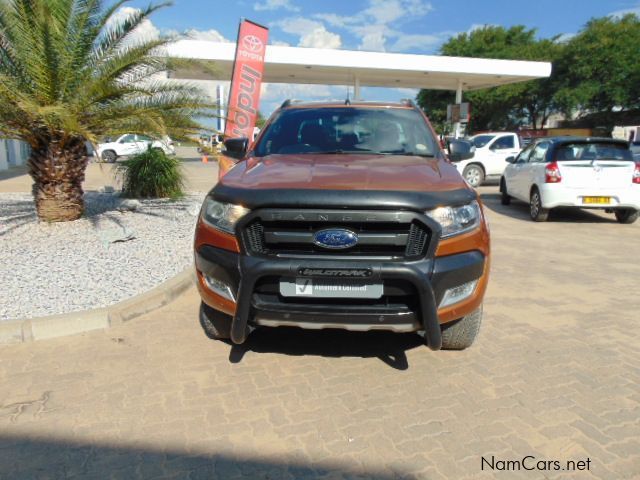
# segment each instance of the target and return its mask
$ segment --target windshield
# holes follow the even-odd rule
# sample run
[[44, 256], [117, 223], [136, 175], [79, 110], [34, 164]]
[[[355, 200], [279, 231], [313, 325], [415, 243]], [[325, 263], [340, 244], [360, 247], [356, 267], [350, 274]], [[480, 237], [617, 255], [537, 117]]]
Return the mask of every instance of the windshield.
[[268, 127], [256, 146], [254, 153], [258, 157], [274, 154], [299, 154], [326, 153], [355, 154], [364, 153], [433, 156], [438, 151], [433, 136], [422, 116], [416, 110], [392, 108], [323, 107], [282, 110]]
[[482, 134], [484, 135], [478, 135], [471, 138], [471, 139], [474, 144], [476, 148], [481, 148], [488, 144], [494, 137], [495, 139], [495, 135], [486, 135]]
[[557, 148], [556, 152], [555, 159], [560, 161], [577, 160], [633, 160], [632, 152], [629, 149], [626, 144], [609, 142], [587, 143], [584, 142], [580, 143], [573, 143], [565, 144]]

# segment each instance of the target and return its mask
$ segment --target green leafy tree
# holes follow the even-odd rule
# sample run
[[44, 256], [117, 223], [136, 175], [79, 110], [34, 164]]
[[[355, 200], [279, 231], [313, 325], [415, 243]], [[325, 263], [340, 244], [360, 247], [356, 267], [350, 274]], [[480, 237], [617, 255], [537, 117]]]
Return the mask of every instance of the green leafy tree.
[[48, 221], [66, 221], [80, 218], [84, 209], [82, 184], [87, 163], [85, 142], [97, 143], [99, 136], [129, 132], [141, 132], [158, 136], [167, 134], [180, 138], [201, 128], [193, 118], [207, 116], [209, 111], [205, 96], [193, 86], [161, 80], [157, 74], [166, 70], [166, 62], [158, 52], [170, 39], [138, 38], [137, 29], [153, 12], [167, 4], [152, 6], [123, 17], [117, 14], [124, 1], [105, 7], [102, 0], [1, 0], [0, 5], [0, 133], [4, 136], [23, 140], [30, 145], [29, 172], [34, 181], [33, 193], [39, 218]]
[[[542, 125], [556, 108], [555, 95], [555, 86], [556, 78], [547, 79], [530, 81], [481, 90], [465, 92], [464, 101], [470, 102], [472, 107], [472, 119], [469, 127], [473, 130], [510, 129], [526, 123], [531, 123], [534, 127]], [[536, 29], [528, 29], [523, 26], [515, 26], [508, 29], [498, 26], [486, 26], [467, 33], [463, 33], [449, 39], [440, 49], [441, 55], [518, 60], [553, 61], [560, 56], [565, 46], [558, 38], [546, 39], [536, 39]], [[454, 93], [446, 91], [421, 90], [418, 96], [418, 102], [433, 119], [436, 125], [441, 125], [446, 118], [446, 104], [454, 102]]]
[[257, 113], [256, 119], [255, 126], [261, 129], [263, 128], [266, 123], [267, 120], [259, 110]]
[[567, 113], [577, 110], [580, 115], [591, 115], [605, 126], [611, 128], [617, 118], [624, 112], [640, 108], [640, 20], [637, 15], [629, 14], [621, 18], [607, 17], [590, 20], [582, 31], [568, 41], [567, 48], [557, 63], [558, 75], [561, 79], [557, 95], [558, 100]]

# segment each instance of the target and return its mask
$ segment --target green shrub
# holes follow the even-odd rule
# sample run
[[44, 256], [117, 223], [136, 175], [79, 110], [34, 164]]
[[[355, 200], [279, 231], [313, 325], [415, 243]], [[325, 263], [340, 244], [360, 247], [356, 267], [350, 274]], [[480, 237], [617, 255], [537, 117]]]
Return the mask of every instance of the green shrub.
[[124, 196], [136, 198], [177, 198], [184, 195], [184, 179], [180, 161], [176, 158], [168, 157], [161, 149], [150, 149], [145, 152], [136, 155], [118, 164], [116, 172], [122, 179], [122, 191]]

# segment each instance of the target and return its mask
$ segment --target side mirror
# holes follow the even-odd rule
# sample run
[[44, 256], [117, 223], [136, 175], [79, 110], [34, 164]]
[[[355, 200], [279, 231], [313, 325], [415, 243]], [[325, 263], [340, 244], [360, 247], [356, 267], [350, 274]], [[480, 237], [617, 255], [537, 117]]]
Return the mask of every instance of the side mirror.
[[247, 152], [249, 142], [248, 138], [244, 137], [238, 138], [231, 138], [224, 141], [225, 150], [223, 153], [223, 155], [239, 160], [243, 158]]
[[514, 164], [516, 163], [516, 157], [514, 156], [510, 156], [505, 159], [505, 160], [507, 163]]
[[473, 158], [475, 151], [475, 147], [473, 143], [466, 140], [455, 139], [449, 141], [448, 146], [448, 154], [450, 161], [455, 162]]

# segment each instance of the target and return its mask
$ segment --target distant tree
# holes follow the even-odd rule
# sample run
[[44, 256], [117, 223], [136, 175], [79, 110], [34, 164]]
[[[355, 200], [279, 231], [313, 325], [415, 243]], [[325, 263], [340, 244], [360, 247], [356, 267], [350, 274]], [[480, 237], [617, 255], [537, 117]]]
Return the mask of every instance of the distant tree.
[[556, 65], [561, 82], [556, 96], [564, 111], [569, 112], [576, 111], [579, 116], [590, 116], [611, 129], [615, 120], [623, 112], [640, 108], [640, 20], [637, 15], [629, 14], [621, 18], [607, 17], [590, 20], [581, 32], [571, 38]]
[[257, 113], [255, 126], [261, 129], [263, 128], [267, 120], [259, 110]]
[[[472, 118], [469, 128], [475, 130], [510, 129], [526, 123], [537, 127], [542, 125], [557, 107], [554, 95], [556, 90], [556, 78], [552, 78], [519, 83], [464, 93], [464, 101], [470, 102], [472, 107]], [[515, 26], [508, 29], [498, 26], [486, 26], [467, 33], [463, 33], [451, 38], [440, 49], [441, 55], [520, 60], [555, 61], [563, 51], [566, 46], [556, 38], [548, 39], [536, 39], [536, 30], [520, 26]], [[446, 91], [421, 90], [418, 96], [418, 103], [433, 120], [436, 125], [441, 125], [446, 118], [446, 104], [454, 102], [454, 93]]]

